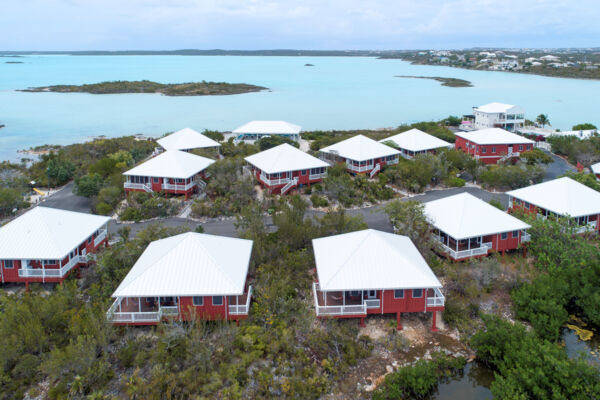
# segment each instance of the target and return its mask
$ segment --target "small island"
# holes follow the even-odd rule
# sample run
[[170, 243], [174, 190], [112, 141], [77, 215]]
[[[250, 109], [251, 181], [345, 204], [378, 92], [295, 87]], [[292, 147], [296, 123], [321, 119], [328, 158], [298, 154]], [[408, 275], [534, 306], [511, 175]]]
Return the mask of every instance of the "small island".
[[471, 82], [466, 80], [455, 78], [442, 77], [426, 76], [418, 76], [402, 75], [395, 77], [404, 78], [429, 79], [434, 80], [441, 82], [441, 86], [456, 87], [471, 87], [473, 86]]
[[137, 93], [157, 93], [169, 96], [195, 96], [228, 95], [239, 94], [267, 90], [267, 88], [254, 85], [241, 83], [209, 82], [205, 81], [199, 82], [177, 83], [170, 83], [166, 84], [145, 80], [140, 81], [110, 81], [92, 84], [74, 85], [58, 85], [39, 87], [35, 87], [19, 90], [25, 92], [48, 92], [71, 93], [110, 94]]
[[23, 64], [23, 62], [21, 61], [5, 61], [6, 64]]

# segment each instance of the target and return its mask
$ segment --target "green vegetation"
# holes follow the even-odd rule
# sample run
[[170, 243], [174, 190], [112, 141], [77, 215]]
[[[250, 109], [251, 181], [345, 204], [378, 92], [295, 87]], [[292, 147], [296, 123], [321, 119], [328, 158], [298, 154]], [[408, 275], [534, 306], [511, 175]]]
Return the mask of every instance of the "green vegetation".
[[547, 114], [539, 114], [536, 118], [536, 123], [542, 126], [542, 128], [546, 126], [544, 125], [551, 125]]
[[547, 142], [551, 144], [553, 153], [567, 157], [570, 163], [575, 164], [580, 163], [585, 166], [588, 166], [600, 160], [600, 135], [595, 135], [585, 139], [580, 139], [574, 136], [565, 136], [553, 135], [546, 138]]
[[464, 368], [466, 362], [464, 358], [453, 358], [442, 353], [438, 352], [433, 354], [431, 360], [419, 360], [412, 366], [402, 367], [397, 371], [387, 376], [382, 386], [375, 391], [373, 397], [374, 400], [390, 400], [406, 398], [421, 399], [432, 393], [437, 386], [439, 381], [456, 374]]
[[264, 87], [240, 83], [210, 82], [205, 81], [173, 84], [174, 83], [165, 84], [145, 80], [141, 81], [110, 81], [93, 84], [73, 85], [58, 85], [30, 88], [21, 90], [27, 92], [50, 92], [73, 93], [109, 94], [132, 93], [159, 93], [168, 96], [195, 96], [218, 95], [228, 95], [261, 91], [266, 89]]
[[569, 359], [565, 351], [556, 344], [540, 339], [533, 333], [528, 332], [520, 323], [512, 324], [497, 317], [485, 316], [486, 329], [475, 334], [471, 340], [472, 346], [476, 349], [478, 358], [497, 371], [491, 390], [496, 399], [592, 399], [600, 397], [600, 370], [579, 359]]
[[402, 78], [410, 78], [425, 79], [429, 79], [434, 80], [440, 82], [442, 86], [455, 87], [471, 87], [473, 86], [471, 82], [466, 80], [455, 78], [442, 77], [430, 76], [418, 76], [402, 75], [395, 77]]
[[286, 137], [278, 136], [268, 136], [260, 139], [256, 142], [261, 152], [271, 148], [275, 147], [281, 144], [286, 143], [298, 148], [299, 146], [298, 142]]
[[126, 198], [126, 206], [119, 214], [119, 218], [124, 221], [139, 221], [159, 217], [166, 217], [175, 215], [182, 209], [182, 202], [179, 200], [166, 198], [162, 193], [130, 192]]
[[539, 148], [535, 148], [531, 150], [524, 152], [520, 155], [520, 158], [526, 161], [527, 165], [531, 165], [542, 164], [546, 165], [552, 163], [553, 161], [552, 157], [540, 149]]
[[600, 325], [600, 313], [598, 293], [596, 289], [600, 283], [600, 250], [594, 242], [581, 235], [575, 234], [576, 223], [567, 219], [557, 221], [550, 219], [544, 220], [518, 213], [517, 214], [533, 227], [529, 231], [532, 237], [528, 247], [530, 253], [535, 259], [534, 265], [536, 270], [535, 276], [516, 287], [512, 294], [518, 317], [529, 321], [539, 336], [548, 340], [556, 340], [559, 335], [559, 329], [567, 320], [569, 310], [574, 306], [585, 318], [596, 326]]
[[536, 183], [540, 183], [543, 179], [545, 171], [544, 168], [538, 165], [530, 165], [519, 163], [515, 165], [506, 165], [500, 164], [488, 166], [479, 173], [479, 180], [483, 186], [487, 188], [508, 189], [515, 189], [527, 186]]
[[593, 130], [598, 128], [593, 124], [591, 123], [579, 123], [581, 124], [577, 124], [572, 127], [572, 130]]
[[595, 190], [600, 192], [600, 183], [593, 174], [590, 173], [569, 171], [563, 175], [581, 183]]
[[27, 206], [27, 202], [24, 201], [22, 193], [18, 190], [13, 188], [5, 187], [0, 187], [0, 217], [5, 216], [11, 215], [14, 209], [19, 209], [23, 208]]
[[239, 158], [225, 158], [227, 159], [218, 160], [209, 167], [207, 171], [212, 175], [205, 189], [206, 198], [195, 200], [192, 206], [192, 216], [197, 217], [207, 217], [230, 216], [237, 214], [245, 207], [255, 201], [256, 195], [254, 189], [255, 182], [253, 177], [242, 174], [243, 159]]
[[345, 207], [359, 206], [367, 202], [372, 203], [393, 198], [395, 194], [393, 190], [386, 185], [385, 175], [380, 174], [377, 181], [370, 180], [364, 175], [352, 176], [346, 172], [346, 168], [345, 164], [338, 164], [328, 169], [327, 177], [323, 179], [322, 185], [314, 185], [312, 189], [313, 193], [322, 193], [331, 201], [335, 201]]
[[415, 200], [401, 201], [396, 200], [384, 206], [384, 210], [388, 216], [397, 234], [408, 236], [418, 249], [421, 254], [429, 261], [435, 261], [436, 256], [434, 252], [437, 248], [437, 243], [432, 237], [429, 224], [424, 212], [424, 204]]

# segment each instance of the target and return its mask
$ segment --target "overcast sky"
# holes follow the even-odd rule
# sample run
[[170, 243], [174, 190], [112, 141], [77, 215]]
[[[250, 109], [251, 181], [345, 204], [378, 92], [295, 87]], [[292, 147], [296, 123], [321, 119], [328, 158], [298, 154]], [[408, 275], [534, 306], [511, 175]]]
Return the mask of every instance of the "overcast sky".
[[0, 50], [111, 50], [142, 49], [152, 50], [193, 48], [198, 49], [268, 49], [283, 48], [306, 49], [392, 49], [486, 47], [600, 47], [600, 0], [282, 0], [278, 1], [258, 0], [0, 0]]

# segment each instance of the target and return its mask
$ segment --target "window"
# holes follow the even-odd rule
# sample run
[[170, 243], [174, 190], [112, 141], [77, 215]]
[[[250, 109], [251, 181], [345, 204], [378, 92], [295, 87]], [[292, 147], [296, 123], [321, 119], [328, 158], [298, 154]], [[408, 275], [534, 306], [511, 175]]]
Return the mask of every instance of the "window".
[[529, 145], [526, 145], [526, 149], [529, 150], [531, 149], [531, 145], [527, 144]]
[[203, 297], [201, 296], [194, 296], [192, 300], [193, 300], [193, 305], [196, 306], [203, 306]]
[[213, 296], [212, 299], [212, 304], [216, 306], [219, 305], [223, 305], [223, 297], [221, 296]]
[[523, 145], [519, 145], [519, 151], [522, 151], [523, 149]]
[[153, 180], [154, 183], [159, 183], [159, 178], [154, 177]]
[[516, 205], [520, 205], [521, 204], [521, 200], [519, 199], [514, 199], [514, 201]]
[[491, 153], [492, 151], [492, 153], [496, 153], [496, 147], [492, 147]]
[[481, 147], [481, 151], [482, 153], [486, 153], [487, 151], [486, 147]]
[[4, 268], [8, 269], [12, 269], [13, 267], [13, 260], [4, 260]]
[[307, 172], [307, 170], [302, 170], [301, 173], [302, 176], [306, 176]]
[[404, 290], [402, 289], [395, 289], [394, 292], [394, 298], [397, 299], [403, 299], [404, 297]]
[[511, 235], [513, 239], [514, 238], [518, 238], [519, 234], [519, 231], [517, 230], [515, 231], [513, 231]]
[[355, 297], [360, 296], [360, 291], [356, 290], [352, 290], [351, 292], [350, 290], [350, 296]]
[[508, 238], [508, 234], [509, 233], [505, 232], [501, 234], [501, 240], [506, 240]]
[[422, 289], [413, 289], [412, 297], [415, 298], [421, 298], [422, 296]]

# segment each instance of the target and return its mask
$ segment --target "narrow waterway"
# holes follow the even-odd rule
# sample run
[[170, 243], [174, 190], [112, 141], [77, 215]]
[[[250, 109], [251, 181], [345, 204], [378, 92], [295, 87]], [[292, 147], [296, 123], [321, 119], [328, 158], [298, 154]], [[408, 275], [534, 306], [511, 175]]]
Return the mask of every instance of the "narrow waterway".
[[[456, 399], [467, 400], [480, 400], [491, 399], [492, 395], [489, 388], [494, 378], [493, 371], [481, 364], [474, 362], [467, 365], [463, 371], [458, 375], [442, 380], [438, 386], [437, 390], [428, 398], [431, 400], [452, 400]], [[562, 338], [568, 356], [572, 358], [582, 356], [591, 363], [600, 368], [600, 338], [596, 331], [593, 337], [588, 341], [584, 341], [579, 338], [573, 330], [567, 328], [563, 328], [562, 333]]]

